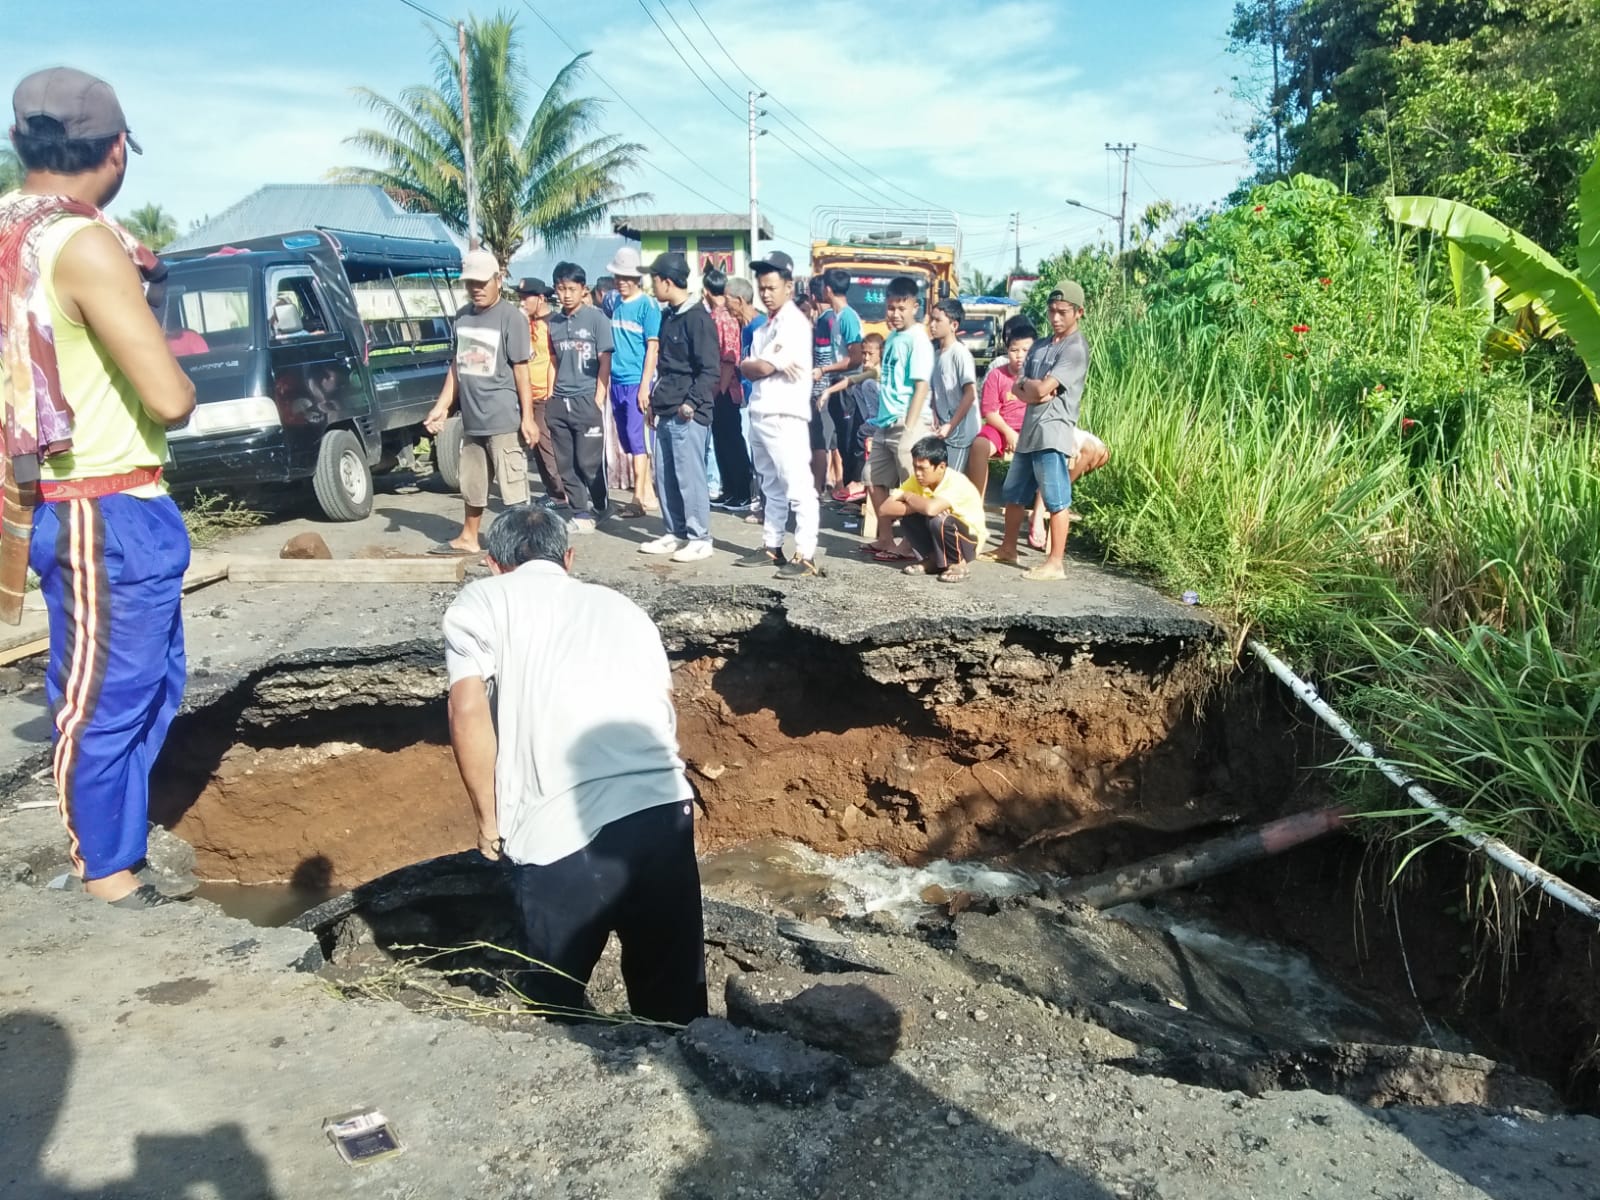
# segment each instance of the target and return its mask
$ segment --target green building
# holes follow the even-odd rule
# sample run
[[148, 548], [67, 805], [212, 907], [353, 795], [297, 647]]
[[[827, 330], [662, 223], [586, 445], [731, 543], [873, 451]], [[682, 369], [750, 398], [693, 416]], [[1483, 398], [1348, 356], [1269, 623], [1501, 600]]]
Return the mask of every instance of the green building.
[[[750, 224], [748, 214], [711, 213], [707, 214], [646, 214], [613, 216], [612, 227], [617, 235], [639, 242], [642, 261], [647, 266], [659, 254], [676, 251], [686, 254], [692, 272], [691, 287], [698, 287], [700, 274], [709, 266], [718, 266], [730, 276], [748, 276], [750, 262]], [[761, 217], [758, 227], [759, 240], [770, 241], [774, 236], [771, 226]]]

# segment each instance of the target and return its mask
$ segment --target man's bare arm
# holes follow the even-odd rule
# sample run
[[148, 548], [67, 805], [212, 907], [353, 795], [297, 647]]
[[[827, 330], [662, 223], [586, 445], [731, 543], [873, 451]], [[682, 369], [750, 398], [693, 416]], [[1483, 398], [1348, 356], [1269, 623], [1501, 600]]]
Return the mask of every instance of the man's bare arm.
[[490, 860], [501, 856], [495, 844], [499, 837], [495, 792], [495, 766], [497, 754], [497, 739], [485, 680], [469, 676], [453, 684], [449, 690], [448, 713], [452, 747], [458, 768], [476, 819], [478, 848]]
[[909, 429], [917, 428], [929, 394], [929, 383], [925, 380], [919, 380], [915, 382], [912, 398], [908, 405], [904, 421], [905, 427]]
[[113, 233], [98, 225], [78, 233], [67, 242], [56, 263], [54, 284], [65, 314], [87, 326], [134, 387], [150, 417], [170, 426], [187, 418], [195, 404], [195, 388], [171, 352], [162, 331], [146, 301], [140, 275]]

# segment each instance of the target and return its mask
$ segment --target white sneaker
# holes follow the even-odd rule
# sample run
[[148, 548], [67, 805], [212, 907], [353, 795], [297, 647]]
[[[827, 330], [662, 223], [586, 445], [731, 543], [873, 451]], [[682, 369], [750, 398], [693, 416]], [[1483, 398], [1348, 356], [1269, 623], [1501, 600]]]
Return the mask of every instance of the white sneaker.
[[714, 550], [711, 540], [691, 540], [671, 555], [671, 561], [677, 563], [687, 563], [705, 560], [713, 556]]
[[652, 541], [639, 545], [639, 553], [657, 555], [671, 554], [684, 544], [672, 534], [668, 533]]

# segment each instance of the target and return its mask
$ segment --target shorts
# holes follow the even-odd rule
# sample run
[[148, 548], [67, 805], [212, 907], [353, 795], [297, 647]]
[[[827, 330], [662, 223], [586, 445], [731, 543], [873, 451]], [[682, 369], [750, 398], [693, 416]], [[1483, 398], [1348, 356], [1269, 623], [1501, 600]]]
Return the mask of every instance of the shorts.
[[971, 443], [959, 446], [946, 442], [948, 468], [961, 473], [965, 473], [971, 450]]
[[1067, 455], [1057, 450], [1016, 451], [1002, 486], [1002, 499], [1005, 504], [1023, 507], [1031, 506], [1035, 491], [1042, 493], [1045, 509], [1052, 514], [1070, 508], [1072, 490]]
[[813, 452], [830, 450], [837, 447], [837, 432], [833, 415], [829, 410], [827, 402], [821, 401], [822, 406], [819, 411], [820, 393], [814, 393], [811, 399], [811, 412], [809, 420], [810, 446]]
[[992, 426], [986, 424], [979, 429], [978, 437], [989, 442], [993, 451], [992, 457], [1003, 457], [1007, 452], [1004, 436], [1000, 431]]
[[498, 484], [502, 501], [508, 505], [524, 504], [528, 500], [527, 457], [519, 432], [491, 435], [464, 435], [461, 449], [459, 469], [461, 493], [466, 504], [475, 508], [484, 508], [488, 505], [491, 474]]
[[618, 441], [623, 453], [630, 455], [644, 455], [650, 452], [646, 439], [644, 419], [638, 405], [639, 384], [626, 384], [611, 381], [609, 395]]
[[891, 489], [898, 487], [913, 474], [910, 451], [913, 445], [932, 431], [929, 427], [921, 427], [916, 430], [907, 430], [902, 423], [876, 429], [865, 473], [865, 482], [870, 486]]

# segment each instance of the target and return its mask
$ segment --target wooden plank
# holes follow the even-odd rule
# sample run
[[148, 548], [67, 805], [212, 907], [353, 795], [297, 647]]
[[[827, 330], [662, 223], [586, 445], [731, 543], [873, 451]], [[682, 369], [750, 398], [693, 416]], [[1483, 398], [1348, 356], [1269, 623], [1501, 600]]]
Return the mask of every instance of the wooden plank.
[[14, 645], [0, 651], [0, 666], [5, 666], [25, 658], [47, 651], [49, 644], [48, 636]]
[[231, 558], [228, 565], [229, 581], [244, 583], [300, 583], [323, 584], [398, 583], [455, 583], [462, 579], [467, 565], [480, 555], [456, 557], [432, 557], [408, 559], [332, 559], [289, 560], [273, 558]]

